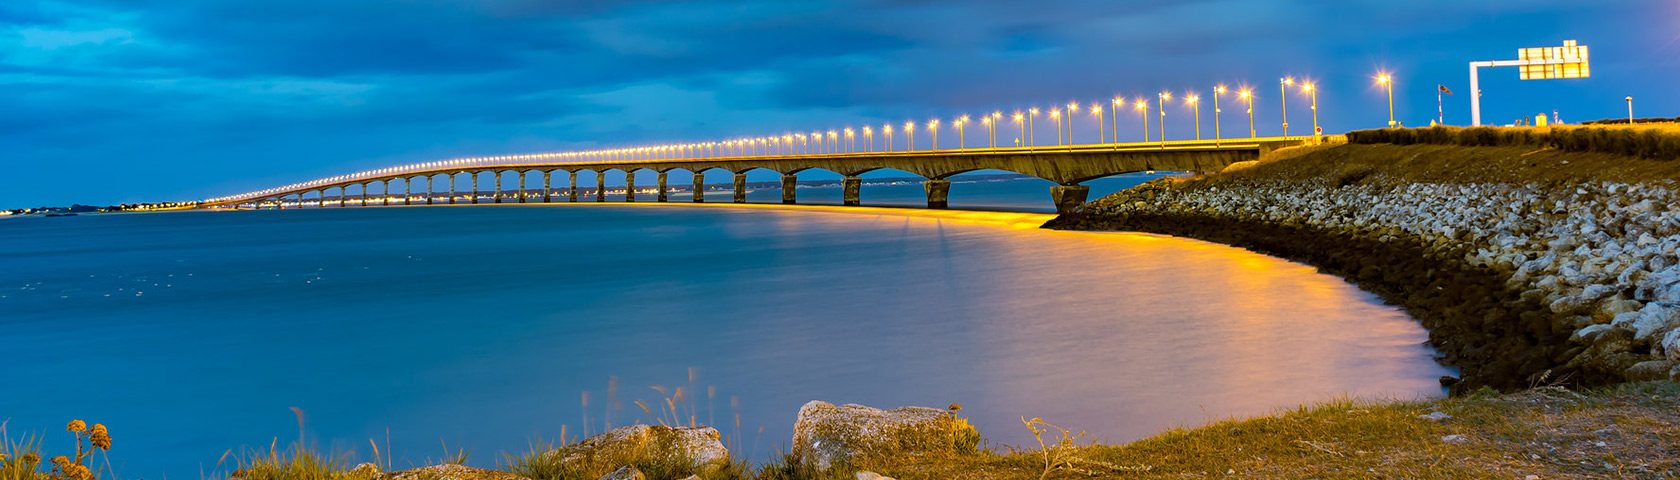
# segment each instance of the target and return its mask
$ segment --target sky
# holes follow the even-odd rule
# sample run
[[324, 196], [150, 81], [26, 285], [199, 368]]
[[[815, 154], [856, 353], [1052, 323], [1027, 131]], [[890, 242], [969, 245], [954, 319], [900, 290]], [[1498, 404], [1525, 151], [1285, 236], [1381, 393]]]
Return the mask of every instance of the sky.
[[[1172, 91], [1202, 95], [1202, 135], [1212, 136], [1214, 112], [1207, 101], [1215, 83], [1256, 88], [1256, 126], [1262, 136], [1279, 131], [1278, 78], [1288, 75], [1318, 82], [1320, 121], [1327, 132], [1379, 127], [1387, 121], [1386, 98], [1372, 78], [1380, 69], [1394, 73], [1396, 116], [1407, 125], [1426, 125], [1435, 115], [1437, 84], [1452, 90], [1444, 105], [1447, 124], [1468, 124], [1468, 61], [1514, 59], [1519, 47], [1552, 46], [1572, 38], [1591, 48], [1592, 79], [1521, 82], [1512, 68], [1482, 71], [1484, 123], [1502, 123], [1554, 109], [1565, 122], [1627, 116], [1624, 97], [1632, 95], [1636, 116], [1680, 116], [1680, 0], [1387, 1], [1267, 0], [1104, 1], [911, 0], [799, 1], [255, 0], [4, 0], [0, 8], [0, 207], [186, 200], [219, 196], [371, 168], [459, 157], [697, 141], [942, 118]], [[1193, 136], [1192, 110], [1181, 104], [1167, 105], [1168, 138]], [[1306, 96], [1288, 93], [1292, 134], [1311, 128]], [[1220, 119], [1225, 134], [1246, 134], [1246, 116], [1228, 96]], [[1142, 140], [1143, 126], [1135, 112], [1121, 111], [1121, 140]], [[1081, 115], [1074, 126], [1078, 141], [1096, 141], [1095, 120]], [[1053, 138], [1052, 124], [1039, 122], [1036, 137]]]

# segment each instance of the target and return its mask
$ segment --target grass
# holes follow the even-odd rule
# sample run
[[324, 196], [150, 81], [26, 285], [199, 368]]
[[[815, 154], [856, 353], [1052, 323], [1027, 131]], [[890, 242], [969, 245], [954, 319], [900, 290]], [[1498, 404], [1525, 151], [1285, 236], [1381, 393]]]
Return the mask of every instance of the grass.
[[1553, 148], [1567, 152], [1612, 154], [1655, 160], [1680, 160], [1680, 123], [1641, 123], [1632, 125], [1606, 124], [1587, 126], [1523, 127], [1461, 127], [1439, 126], [1423, 128], [1398, 128], [1354, 131], [1347, 134], [1350, 143], [1363, 144], [1386, 143], [1400, 145], [1425, 144], [1471, 146], [1504, 146]]

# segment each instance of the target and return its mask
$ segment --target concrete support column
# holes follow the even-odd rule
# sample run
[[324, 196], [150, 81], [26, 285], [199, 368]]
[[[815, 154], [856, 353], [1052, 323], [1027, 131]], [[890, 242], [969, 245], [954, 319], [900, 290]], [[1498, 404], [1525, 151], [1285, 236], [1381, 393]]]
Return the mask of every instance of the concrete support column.
[[525, 188], [527, 171], [518, 171], [518, 184], [517, 193], [519, 197], [518, 203], [526, 203], [526, 195]]
[[695, 203], [703, 203], [704, 201], [705, 180], [703, 172], [693, 172], [692, 201]]
[[283, 210], [284, 206], [285, 196], [281, 196], [279, 197], [274, 197], [270, 199], [274, 201], [276, 211], [277, 210]]
[[338, 204], [341, 208], [346, 206], [347, 198], [347, 185], [340, 185], [340, 194]]
[[318, 198], [317, 199], [317, 208], [325, 208], [325, 197], [327, 193], [326, 188], [321, 190], [317, 191]]
[[928, 208], [939, 209], [943, 209], [948, 207], [948, 195], [950, 187], [950, 181], [943, 179], [931, 179], [923, 182], [927, 198]]
[[359, 201], [360, 205], [364, 207], [367, 205], [367, 191], [370, 183], [362, 183]]
[[796, 194], [797, 178], [796, 174], [785, 174], [781, 176], [782, 194], [782, 203], [787, 204], [796, 204]]
[[381, 180], [382, 187], [381, 206], [389, 206], [390, 184], [390, 180], [388, 177], [387, 179]]
[[502, 203], [501, 191], [502, 179], [500, 170], [492, 173], [494, 178], [493, 187], [493, 203]]
[[1090, 188], [1082, 185], [1058, 185], [1051, 187], [1051, 194], [1058, 213], [1070, 213], [1076, 208], [1081, 206], [1086, 202]]
[[843, 193], [843, 204], [847, 206], [857, 206], [861, 204], [860, 200], [861, 180], [860, 176], [846, 176], [842, 179]]
[[471, 187], [471, 198], [470, 203], [475, 204], [479, 203], [478, 184], [479, 186], [478, 180], [479, 172], [474, 171], [470, 173]]
[[568, 171], [569, 182], [568, 197], [568, 202], [576, 202], [578, 198], [577, 177], [577, 171]]
[[733, 199], [734, 203], [746, 203], [746, 181], [747, 175], [744, 173], [735, 173], [733, 177]]
[[635, 185], [634, 179], [635, 175], [634, 170], [625, 171], [626, 177], [626, 202], [636, 202]]
[[404, 190], [405, 197], [403, 200], [403, 205], [410, 205], [412, 200], [412, 191], [413, 177], [405, 177], [404, 180], [405, 185]]
[[668, 186], [667, 182], [668, 178], [668, 172], [664, 171], [657, 172], [657, 202], [668, 202]]
[[543, 202], [547, 203], [552, 201], [551, 175], [552, 171], [543, 171], [543, 182], [542, 186], [543, 192]]
[[432, 205], [434, 201], [434, 192], [433, 185], [434, 175], [426, 175], [426, 205]]
[[449, 195], [448, 204], [456, 204], [456, 177], [457, 173], [450, 173], [448, 176], [449, 185], [448, 192]]
[[605, 202], [605, 192], [604, 171], [596, 171], [597, 182], [596, 191], [596, 202]]

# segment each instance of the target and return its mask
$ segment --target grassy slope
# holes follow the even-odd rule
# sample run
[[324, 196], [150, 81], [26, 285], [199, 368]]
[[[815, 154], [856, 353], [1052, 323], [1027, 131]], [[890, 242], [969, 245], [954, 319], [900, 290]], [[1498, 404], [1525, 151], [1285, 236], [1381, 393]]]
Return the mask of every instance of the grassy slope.
[[1371, 173], [1361, 181], [1388, 184], [1417, 182], [1434, 183], [1457, 183], [1486, 182], [1547, 184], [1588, 180], [1627, 182], [1671, 181], [1680, 178], [1680, 162], [1644, 160], [1615, 155], [1591, 153], [1574, 153], [1535, 147], [1482, 147], [1470, 148], [1442, 145], [1368, 145], [1349, 144], [1304, 148], [1280, 152], [1253, 167], [1197, 180], [1214, 183], [1255, 178], [1273, 178], [1312, 181], [1335, 181], [1350, 173]]
[[[1359, 477], [1396, 478], [1522, 478], [1526, 476], [1647, 477], [1680, 475], [1680, 383], [1656, 382], [1630, 384], [1581, 393], [1551, 387], [1509, 394], [1484, 393], [1432, 402], [1368, 403], [1341, 401], [1260, 418], [1227, 421], [1204, 427], [1172, 431], [1126, 445], [1078, 448], [1079, 466], [1098, 477], [1166, 478], [1234, 475], [1247, 478], [1336, 478]], [[880, 469], [901, 479], [935, 478], [1037, 479], [1043, 463], [1037, 452], [1024, 451], [962, 460], [887, 467]], [[1060, 469], [1050, 478], [1091, 478], [1085, 474]], [[1437, 421], [1419, 417], [1437, 410], [1452, 417]], [[1463, 436], [1459, 443], [1442, 440], [1449, 435]]]

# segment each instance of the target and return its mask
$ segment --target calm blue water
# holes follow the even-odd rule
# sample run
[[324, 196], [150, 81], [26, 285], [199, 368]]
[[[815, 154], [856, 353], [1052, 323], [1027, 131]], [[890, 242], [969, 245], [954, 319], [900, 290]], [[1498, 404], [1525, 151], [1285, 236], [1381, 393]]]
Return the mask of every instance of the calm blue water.
[[[683, 416], [720, 426], [737, 450], [761, 460], [786, 447], [797, 407], [813, 399], [884, 406], [961, 404], [990, 440], [1014, 444], [1031, 441], [1017, 417], [1040, 416], [1111, 442], [1136, 439], [1176, 425], [1192, 425], [1345, 395], [1411, 398], [1440, 395], [1425, 332], [1407, 316], [1342, 281], [1297, 264], [1205, 242], [1139, 234], [1056, 232], [946, 218], [754, 208], [569, 205], [167, 213], [0, 220], [0, 411], [10, 433], [45, 432], [50, 452], [70, 448], [62, 425], [72, 417], [107, 423], [116, 441], [110, 459], [122, 478], [198, 478], [229, 448], [291, 442], [299, 435], [291, 406], [304, 411], [309, 442], [368, 458], [368, 439], [390, 440], [398, 467], [444, 456], [442, 444], [471, 451], [471, 464], [494, 466], [501, 451], [523, 452], [531, 440], [635, 421], [656, 422], [632, 403], [663, 398], [649, 386], [684, 387], [689, 397]], [[952, 199], [1047, 208], [1043, 185], [956, 186]], [[865, 201], [893, 198], [888, 187], [864, 188]], [[897, 200], [920, 200], [919, 184]]]

